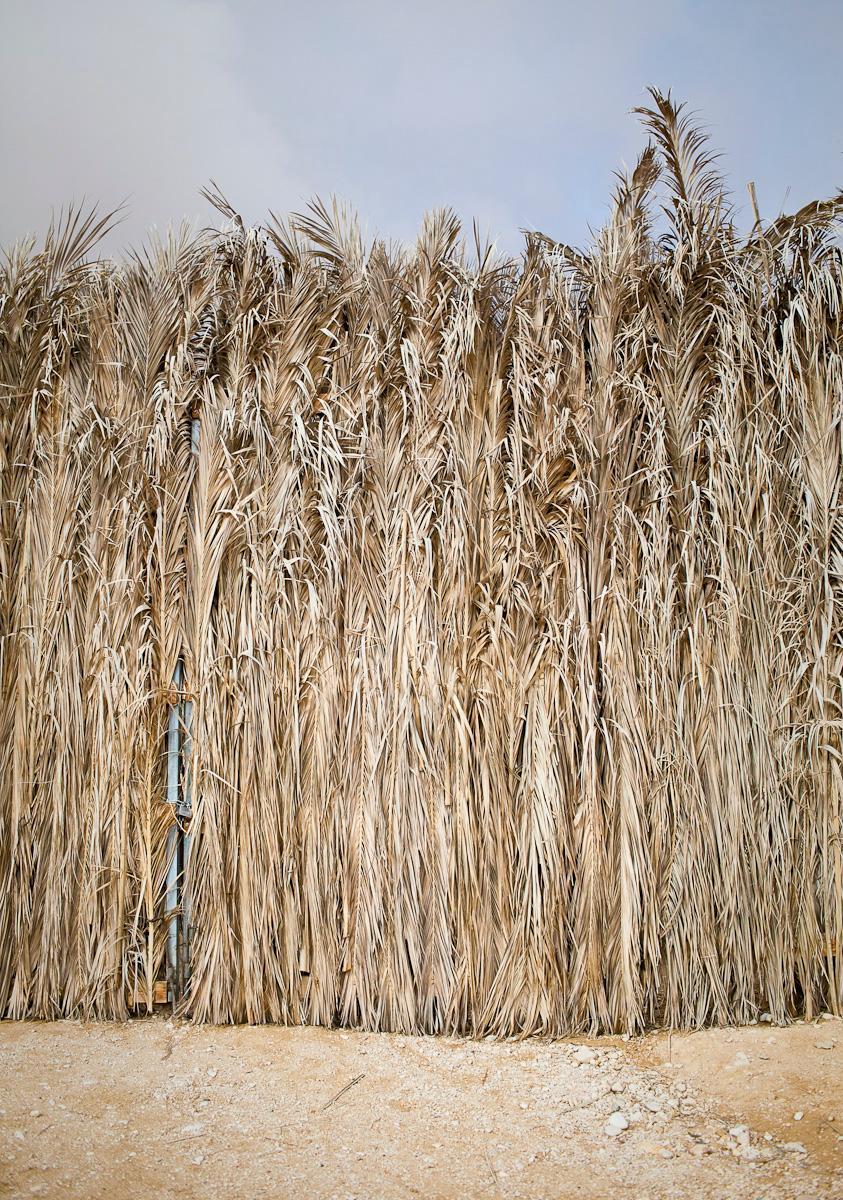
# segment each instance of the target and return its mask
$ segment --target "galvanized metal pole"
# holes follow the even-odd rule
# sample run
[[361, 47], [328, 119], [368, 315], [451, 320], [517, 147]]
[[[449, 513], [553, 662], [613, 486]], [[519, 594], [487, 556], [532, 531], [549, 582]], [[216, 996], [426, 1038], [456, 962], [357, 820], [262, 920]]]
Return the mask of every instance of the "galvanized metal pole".
[[[178, 814], [181, 728], [180, 714], [181, 704], [180, 697], [171, 707], [168, 721], [167, 744], [167, 801], [173, 808], [174, 822], [169, 831], [167, 849], [168, 858], [166, 888], [166, 910], [168, 914], [167, 956], [167, 976], [169, 999], [175, 1003], [178, 981], [179, 856], [181, 836]], [[180, 659], [176, 665], [173, 677], [173, 685], [178, 694], [182, 691], [183, 667]]]
[[[180, 997], [189, 974], [189, 895], [187, 877], [192, 834], [182, 826], [182, 820], [192, 815], [192, 785], [190, 761], [192, 746], [191, 732], [194, 702], [184, 699], [184, 665], [181, 657], [174, 668], [173, 683], [177, 698], [169, 713], [167, 740], [167, 801], [172, 807], [175, 819], [168, 835], [168, 858], [166, 892], [166, 907], [168, 915], [167, 952], [167, 975], [169, 999], [174, 1005]], [[199, 455], [200, 419], [193, 418], [191, 424], [191, 455]]]
[[181, 955], [179, 981], [181, 988], [185, 987], [190, 974], [190, 926], [191, 908], [190, 901], [189, 868], [192, 837], [190, 829], [190, 820], [192, 816], [192, 775], [191, 766], [193, 701], [185, 700], [183, 707], [183, 739], [181, 749], [181, 756], [183, 765], [182, 784], [182, 795], [179, 807], [180, 812], [187, 820], [187, 826], [182, 831], [182, 869], [180, 881], [181, 921]]
[[[190, 974], [191, 913], [189, 868], [192, 842], [191, 821], [193, 809], [192, 736], [194, 702], [187, 698], [183, 705], [183, 743], [181, 749], [181, 756], [183, 764], [181, 809], [189, 824], [182, 834], [182, 876], [180, 881], [182, 914], [182, 957], [180, 983], [185, 987]], [[194, 458], [198, 458], [200, 447], [200, 419], [194, 416], [191, 423], [191, 453]]]

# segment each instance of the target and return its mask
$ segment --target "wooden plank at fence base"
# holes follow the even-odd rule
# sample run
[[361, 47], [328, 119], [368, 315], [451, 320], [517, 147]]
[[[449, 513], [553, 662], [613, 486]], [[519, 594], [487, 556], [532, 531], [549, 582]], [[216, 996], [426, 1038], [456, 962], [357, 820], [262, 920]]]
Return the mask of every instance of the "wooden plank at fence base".
[[[126, 1000], [127, 1006], [131, 1009], [146, 1007], [146, 987], [138, 987], [137, 991], [127, 990]], [[166, 980], [156, 980], [153, 989], [153, 1004], [160, 1005], [168, 1003], [168, 988]]]

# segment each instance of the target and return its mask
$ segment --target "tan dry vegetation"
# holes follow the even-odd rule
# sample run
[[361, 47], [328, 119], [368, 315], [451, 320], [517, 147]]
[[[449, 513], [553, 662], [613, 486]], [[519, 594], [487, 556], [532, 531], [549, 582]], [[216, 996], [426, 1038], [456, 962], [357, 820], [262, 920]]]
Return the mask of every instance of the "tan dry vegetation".
[[609, 222], [586, 253], [531, 234], [519, 263], [465, 250], [453, 215], [431, 215], [414, 250], [364, 244], [352, 219], [320, 205], [285, 225], [171, 239], [124, 263], [88, 262], [97, 222], [76, 217], [51, 233], [43, 250], [18, 246], [0, 271], [0, 1011], [10, 1015], [123, 1017], [129, 984], [150, 996], [164, 953], [167, 838], [164, 737], [178, 659], [192, 703], [192, 980], [183, 1007], [198, 1020], [338, 1024], [404, 1032], [554, 1033], [746, 1022], [766, 1008], [778, 1019], [843, 1004], [843, 851], [841, 847], [841, 252], [833, 234], [843, 196], [738, 234], [703, 136], [667, 96], [641, 113], [650, 141], [632, 175], [619, 181]]

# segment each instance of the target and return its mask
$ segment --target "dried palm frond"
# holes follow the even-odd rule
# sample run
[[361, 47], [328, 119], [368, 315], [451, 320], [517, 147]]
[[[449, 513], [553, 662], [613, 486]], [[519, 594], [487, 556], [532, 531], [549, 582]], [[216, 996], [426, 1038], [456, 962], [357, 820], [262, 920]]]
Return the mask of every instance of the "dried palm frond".
[[471, 254], [450, 211], [431, 213], [410, 249], [365, 241], [354, 217], [337, 203], [249, 230], [215, 184], [204, 194], [234, 229], [171, 237], [122, 263], [90, 260], [107, 220], [75, 210], [49, 233], [43, 248], [15, 246], [0, 269], [0, 1008], [10, 1016], [125, 1015], [127, 990], [151, 1007], [166, 948], [166, 876], [175, 814], [166, 801], [165, 733], [173, 704], [193, 703], [183, 771], [194, 799], [186, 893], [191, 923], [191, 977], [182, 1008], [198, 1020], [341, 1023], [375, 1029], [508, 1035], [746, 1021], [765, 1008], [777, 1018], [842, 1006], [843, 328], [838, 196], [738, 235], [706, 136], [680, 105], [655, 90], [642, 118], [650, 140], [629, 177], [619, 177], [608, 223], [583, 252], [533, 232], [519, 263], [498, 256], [475, 235]]

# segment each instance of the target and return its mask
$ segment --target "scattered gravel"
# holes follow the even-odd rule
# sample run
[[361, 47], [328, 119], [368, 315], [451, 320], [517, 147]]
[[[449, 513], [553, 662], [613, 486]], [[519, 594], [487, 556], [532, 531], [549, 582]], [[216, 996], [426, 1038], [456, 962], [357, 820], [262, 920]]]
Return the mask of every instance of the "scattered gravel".
[[[42, 1195], [69, 1200], [103, 1200], [122, 1193], [129, 1178], [134, 1192], [224, 1200], [261, 1200], [283, 1194], [341, 1200], [395, 1200], [415, 1194], [440, 1198], [597, 1197], [632, 1194], [639, 1200], [691, 1194], [700, 1200], [776, 1200], [841, 1195], [841, 1178], [820, 1165], [806, 1143], [782, 1140], [732, 1106], [729, 1111], [676, 1062], [648, 1063], [649, 1048], [665, 1046], [667, 1038], [501, 1043], [272, 1027], [209, 1028], [156, 1019], [119, 1025], [1, 1023], [0, 1044], [4, 1065], [4, 1111], [0, 1111], [0, 1154], [4, 1163], [0, 1195]], [[730, 1031], [726, 1063], [757, 1058], [746, 1031]], [[744, 1080], [747, 1069], [705, 1074], [712, 1083]], [[814, 1136], [807, 1117], [799, 1131]], [[820, 1112], [835, 1104], [830, 1092]]]

